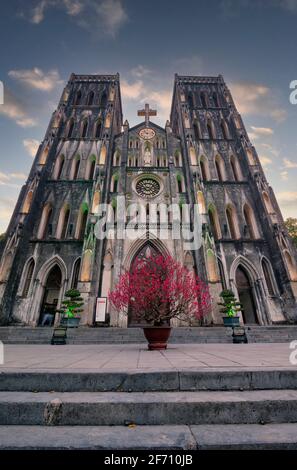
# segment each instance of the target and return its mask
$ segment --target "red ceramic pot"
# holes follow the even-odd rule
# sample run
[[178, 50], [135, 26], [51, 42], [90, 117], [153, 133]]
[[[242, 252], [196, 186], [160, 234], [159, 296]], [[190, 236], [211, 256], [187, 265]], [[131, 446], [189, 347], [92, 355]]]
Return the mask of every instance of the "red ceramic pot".
[[167, 348], [167, 342], [171, 332], [171, 327], [155, 327], [151, 326], [153, 327], [145, 327], [143, 328], [144, 334], [148, 342], [148, 349], [151, 350], [162, 350]]

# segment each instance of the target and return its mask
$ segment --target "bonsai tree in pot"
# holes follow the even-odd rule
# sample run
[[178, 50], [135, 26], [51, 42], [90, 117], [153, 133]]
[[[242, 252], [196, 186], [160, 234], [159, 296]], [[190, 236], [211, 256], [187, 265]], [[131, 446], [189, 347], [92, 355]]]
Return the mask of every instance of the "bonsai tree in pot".
[[62, 314], [61, 324], [70, 327], [77, 327], [79, 323], [80, 319], [80, 314], [83, 310], [82, 306], [83, 306], [84, 302], [79, 291], [76, 289], [69, 289], [65, 294], [65, 298], [62, 302], [61, 309], [57, 310], [58, 312]]
[[123, 273], [113, 291], [109, 293], [109, 299], [114, 308], [127, 314], [129, 309], [133, 309], [133, 314], [148, 326], [144, 326], [144, 333], [149, 342], [148, 349], [166, 349], [171, 329], [169, 321], [173, 318], [184, 320], [191, 318], [201, 319], [209, 313], [211, 305], [210, 295], [207, 284], [202, 281], [186, 268], [171, 257], [159, 255], [140, 260], [135, 263], [130, 271]]
[[219, 306], [221, 306], [220, 312], [224, 314], [223, 319], [224, 325], [231, 327], [239, 325], [239, 318], [238, 314], [242, 309], [242, 305], [237, 300], [232, 290], [226, 290], [221, 291], [220, 297], [222, 298], [222, 302], [218, 303]]

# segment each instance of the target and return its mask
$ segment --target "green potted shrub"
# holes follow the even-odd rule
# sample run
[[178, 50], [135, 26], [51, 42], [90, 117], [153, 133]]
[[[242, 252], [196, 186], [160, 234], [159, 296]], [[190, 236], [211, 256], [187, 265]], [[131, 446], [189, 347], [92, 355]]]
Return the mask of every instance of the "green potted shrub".
[[80, 320], [80, 314], [83, 310], [82, 306], [83, 306], [84, 302], [79, 291], [76, 289], [69, 289], [65, 294], [65, 298], [62, 302], [62, 307], [56, 311], [62, 314], [61, 325], [69, 327], [78, 327]]
[[223, 321], [225, 326], [230, 327], [239, 326], [240, 323], [238, 313], [242, 310], [242, 306], [237, 300], [232, 290], [223, 290], [220, 295], [223, 301], [217, 304], [222, 307], [219, 311], [224, 314], [223, 317]]

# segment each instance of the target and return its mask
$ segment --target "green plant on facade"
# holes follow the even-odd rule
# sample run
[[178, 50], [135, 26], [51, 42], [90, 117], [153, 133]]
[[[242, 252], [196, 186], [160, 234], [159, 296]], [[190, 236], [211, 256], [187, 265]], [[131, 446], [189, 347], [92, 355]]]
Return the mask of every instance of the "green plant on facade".
[[84, 304], [83, 298], [81, 296], [80, 292], [76, 289], [70, 289], [65, 293], [65, 297], [66, 297], [62, 302], [61, 308], [57, 311], [57, 312], [62, 314], [64, 318], [75, 318], [79, 317], [81, 312], [83, 312], [83, 308], [81, 308]]
[[225, 315], [225, 316], [232, 317], [236, 316], [238, 312], [242, 311], [242, 305], [237, 300], [234, 294], [231, 290], [223, 290], [220, 295], [221, 299], [222, 297], [222, 301], [217, 304], [222, 307], [219, 311]]

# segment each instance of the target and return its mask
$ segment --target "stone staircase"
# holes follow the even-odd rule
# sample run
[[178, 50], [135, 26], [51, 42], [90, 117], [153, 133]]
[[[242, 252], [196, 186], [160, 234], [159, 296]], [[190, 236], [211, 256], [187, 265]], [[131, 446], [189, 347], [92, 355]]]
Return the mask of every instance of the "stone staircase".
[[297, 449], [297, 370], [292, 368], [275, 370], [196, 370], [166, 371], [151, 370], [144, 372], [107, 372], [35, 371], [1, 372], [0, 391], [0, 449], [160, 449], [164, 450], [183, 449]]
[[[142, 343], [146, 341], [141, 328], [100, 328], [80, 327], [78, 328], [69, 328], [67, 332], [67, 344], [115, 344]], [[169, 342], [174, 344], [197, 343], [232, 343], [232, 332], [231, 328], [219, 327], [181, 327], [179, 328], [173, 328]], [[5, 344], [49, 344], [52, 336], [53, 329], [48, 327], [10, 327], [0, 327], [0, 340]], [[288, 342], [293, 340], [297, 340], [297, 326], [289, 325], [278, 325], [274, 326], [245, 326], [249, 343], [270, 342]]]

